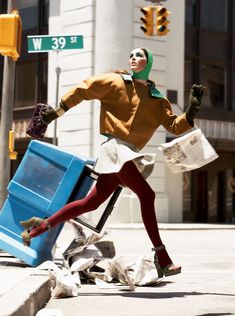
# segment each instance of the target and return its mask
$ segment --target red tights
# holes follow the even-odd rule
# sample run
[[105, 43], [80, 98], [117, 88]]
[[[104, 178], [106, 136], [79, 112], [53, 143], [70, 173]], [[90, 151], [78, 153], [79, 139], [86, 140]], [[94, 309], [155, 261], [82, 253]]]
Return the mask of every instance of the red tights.
[[[81, 214], [95, 210], [114, 192], [118, 185], [123, 185], [130, 188], [138, 197], [140, 202], [142, 216], [145, 227], [154, 247], [162, 246], [162, 242], [159, 233], [154, 204], [155, 194], [147, 182], [140, 173], [133, 162], [131, 161], [126, 163], [118, 173], [106, 174], [101, 174], [98, 179], [95, 186], [87, 196], [80, 200], [72, 202], [66, 205], [50, 217], [48, 218], [51, 228], [70, 219], [80, 216]], [[158, 256], [160, 265], [163, 266], [170, 264], [172, 262], [165, 249], [158, 252]], [[48, 230], [44, 222], [41, 225], [31, 230], [30, 235], [33, 238]]]

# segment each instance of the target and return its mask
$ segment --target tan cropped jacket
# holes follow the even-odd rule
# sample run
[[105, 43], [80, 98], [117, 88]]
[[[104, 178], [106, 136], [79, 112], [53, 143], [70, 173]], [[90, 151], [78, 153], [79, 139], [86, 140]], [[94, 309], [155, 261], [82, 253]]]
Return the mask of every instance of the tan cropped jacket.
[[165, 98], [151, 96], [149, 87], [141, 83], [134, 80], [124, 80], [120, 74], [116, 73], [107, 73], [102, 75], [90, 77], [90, 78], [81, 82], [66, 93], [62, 98], [63, 103], [70, 109], [84, 100], [90, 100], [97, 99], [101, 101], [100, 122], [100, 133], [104, 135], [112, 135], [132, 144], [141, 150], [150, 139], [158, 127], [162, 125], [171, 133], [178, 135], [186, 131], [192, 127], [187, 120], [184, 112], [182, 115], [177, 116], [172, 113], [172, 109], [169, 101]]

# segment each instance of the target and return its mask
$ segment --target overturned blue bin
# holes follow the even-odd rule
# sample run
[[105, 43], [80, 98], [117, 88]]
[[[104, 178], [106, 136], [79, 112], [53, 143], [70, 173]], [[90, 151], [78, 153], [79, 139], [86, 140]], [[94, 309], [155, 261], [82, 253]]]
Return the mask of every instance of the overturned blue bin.
[[86, 196], [93, 182], [87, 171], [86, 165], [92, 165], [94, 161], [87, 159], [81, 158], [66, 152], [53, 145], [34, 140], [32, 140], [13, 178], [8, 185], [8, 196], [0, 213], [0, 249], [5, 251], [22, 260], [31, 266], [36, 266], [47, 260], [52, 260], [52, 250], [58, 236], [64, 224], [57, 225], [51, 230], [33, 239], [29, 247], [24, 246], [20, 235], [23, 229], [19, 222], [28, 219], [33, 216], [44, 218], [53, 214], [76, 196], [76, 199]]

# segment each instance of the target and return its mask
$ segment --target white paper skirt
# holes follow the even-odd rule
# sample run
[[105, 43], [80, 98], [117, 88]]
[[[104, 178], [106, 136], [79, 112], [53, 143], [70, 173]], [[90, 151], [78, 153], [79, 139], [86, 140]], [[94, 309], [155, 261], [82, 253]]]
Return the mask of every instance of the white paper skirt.
[[140, 153], [138, 149], [134, 146], [117, 138], [109, 138], [109, 139], [100, 145], [100, 153], [94, 167], [94, 171], [98, 173], [118, 173], [121, 169], [124, 164], [129, 161], [133, 161], [144, 178], [146, 178], [151, 174], [153, 170], [156, 157], [156, 154], [150, 153]]

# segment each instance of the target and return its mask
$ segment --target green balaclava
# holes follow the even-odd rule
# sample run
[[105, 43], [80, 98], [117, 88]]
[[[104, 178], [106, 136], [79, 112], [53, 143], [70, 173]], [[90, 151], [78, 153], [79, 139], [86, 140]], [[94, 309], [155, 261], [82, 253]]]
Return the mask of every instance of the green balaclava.
[[151, 70], [153, 62], [153, 57], [152, 53], [148, 48], [147, 50], [146, 48], [147, 54], [148, 52], [147, 63], [145, 67], [142, 71], [138, 72], [137, 73], [133, 71], [133, 75], [131, 76], [135, 79], [137, 79], [148, 80], [149, 78], [149, 74]]

